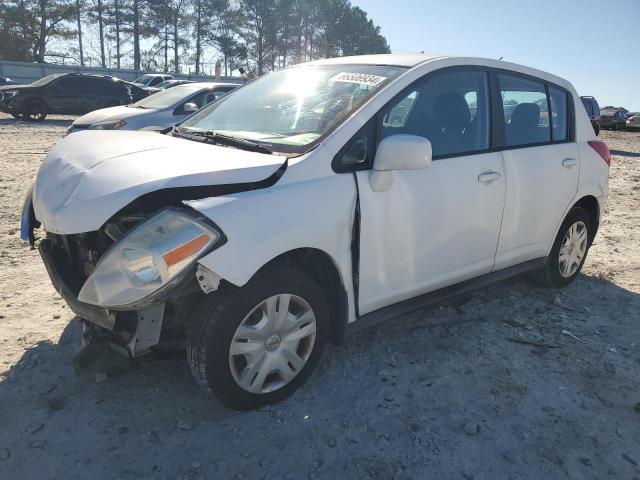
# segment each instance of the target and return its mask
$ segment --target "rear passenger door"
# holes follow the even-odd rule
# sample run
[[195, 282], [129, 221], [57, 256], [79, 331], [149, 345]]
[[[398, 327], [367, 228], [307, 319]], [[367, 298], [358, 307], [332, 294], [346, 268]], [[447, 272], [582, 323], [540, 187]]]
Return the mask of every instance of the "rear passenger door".
[[88, 77], [83, 79], [82, 94], [82, 102], [81, 106], [84, 113], [107, 107], [107, 99], [110, 98], [113, 81], [105, 79]]
[[359, 190], [361, 215], [359, 295], [359, 314], [363, 314], [491, 271], [498, 241], [505, 193], [505, 180], [502, 155], [499, 151], [491, 151], [490, 88], [488, 72], [470, 67], [463, 69], [448, 69], [430, 74], [401, 93], [384, 108], [364, 131], [353, 138], [340, 159], [346, 164], [350, 164], [350, 148], [368, 144], [369, 162], [373, 157], [377, 142], [390, 135], [407, 134], [423, 136], [431, 141], [434, 161], [427, 169], [393, 171], [393, 183], [387, 191], [375, 191], [370, 184], [369, 171], [363, 170], [356, 173]]
[[507, 181], [505, 206], [495, 268], [498, 269], [547, 255], [555, 236], [557, 228], [567, 208], [577, 192], [579, 175], [579, 152], [573, 137], [573, 105], [571, 95], [564, 89], [534, 78], [508, 73], [498, 73], [497, 78], [502, 105], [495, 108], [503, 115], [504, 137], [505, 146], [503, 152]]
[[47, 87], [47, 93], [45, 100], [51, 113], [68, 114], [74, 114], [79, 112], [79, 91], [80, 82], [77, 76], [70, 75], [59, 78], [54, 83]]

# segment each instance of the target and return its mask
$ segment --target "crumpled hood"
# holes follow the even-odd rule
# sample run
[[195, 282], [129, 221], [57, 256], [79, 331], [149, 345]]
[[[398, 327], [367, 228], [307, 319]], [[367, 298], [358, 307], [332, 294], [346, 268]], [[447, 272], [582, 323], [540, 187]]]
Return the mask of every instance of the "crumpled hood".
[[80, 131], [59, 141], [46, 157], [37, 175], [33, 195], [33, 205], [36, 217], [50, 233], [71, 234], [97, 230], [114, 214], [137, 198], [145, 194], [168, 188], [225, 185], [260, 181], [272, 176], [285, 161], [284, 157], [246, 151], [187, 140], [151, 132], [137, 131]]
[[159, 110], [144, 109], [122, 106], [115, 106], [96, 110], [80, 117], [73, 122], [73, 125], [91, 125], [98, 122], [113, 120], [124, 120], [146, 114], [156, 112]]

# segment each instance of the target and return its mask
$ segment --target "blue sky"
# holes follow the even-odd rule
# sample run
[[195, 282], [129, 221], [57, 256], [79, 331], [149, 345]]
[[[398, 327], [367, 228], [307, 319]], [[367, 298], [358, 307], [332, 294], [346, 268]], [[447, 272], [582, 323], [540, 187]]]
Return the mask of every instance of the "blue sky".
[[610, 105], [622, 106], [634, 111], [640, 111], [640, 0], [430, 0], [351, 0], [353, 4], [362, 7], [382, 30], [394, 52], [423, 51], [427, 53], [448, 53], [493, 58], [499, 58], [548, 71], [572, 82], [580, 95], [594, 95], [601, 106]]

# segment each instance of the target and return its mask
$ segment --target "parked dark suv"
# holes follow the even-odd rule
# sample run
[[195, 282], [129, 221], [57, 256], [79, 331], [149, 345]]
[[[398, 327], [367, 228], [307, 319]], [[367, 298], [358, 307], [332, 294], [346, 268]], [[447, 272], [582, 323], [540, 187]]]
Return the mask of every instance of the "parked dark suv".
[[582, 102], [587, 112], [592, 125], [597, 136], [600, 130], [600, 122], [601, 114], [599, 105], [597, 101], [594, 97], [590, 96], [580, 96]]
[[69, 73], [49, 75], [28, 85], [15, 85], [0, 87], [0, 111], [9, 113], [16, 118], [28, 118], [32, 120], [43, 120], [49, 114], [84, 114], [94, 110], [112, 106], [129, 104], [139, 100], [149, 94], [145, 90], [116, 78], [109, 76], [89, 75]]

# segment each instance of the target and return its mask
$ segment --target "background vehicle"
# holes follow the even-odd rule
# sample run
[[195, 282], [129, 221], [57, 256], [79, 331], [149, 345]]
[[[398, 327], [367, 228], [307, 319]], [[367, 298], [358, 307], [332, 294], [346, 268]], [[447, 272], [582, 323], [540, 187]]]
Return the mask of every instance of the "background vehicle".
[[17, 118], [24, 117], [34, 120], [44, 120], [48, 114], [83, 114], [101, 108], [118, 105], [125, 105], [144, 97], [148, 94], [138, 87], [133, 88], [126, 82], [110, 76], [88, 75], [70, 73], [68, 74], [56, 74], [45, 77], [28, 85], [13, 85], [0, 88], [3, 99], [0, 103], [0, 110], [10, 114]]
[[148, 132], [81, 132], [62, 139], [43, 162], [22, 215], [21, 237], [33, 239], [37, 221], [47, 233], [38, 247], [54, 285], [86, 326], [85, 338], [107, 339], [135, 358], [173, 335], [186, 341], [189, 366], [197, 382], [232, 408], [247, 409], [281, 400], [299, 388], [317, 364], [328, 340], [339, 344], [359, 329], [492, 282], [529, 271], [543, 286], [566, 287], [577, 277], [596, 233], [607, 196], [610, 151], [596, 136], [574, 87], [563, 79], [534, 69], [497, 60], [406, 54], [331, 58], [267, 74], [189, 117], [165, 135]]
[[155, 92], [149, 91], [151, 90], [134, 83], [125, 81], [124, 82], [129, 90], [131, 97], [131, 102], [136, 102], [153, 94]]
[[640, 129], [640, 112], [630, 112], [627, 117], [626, 122], [626, 129], [629, 130], [636, 130]]
[[597, 136], [600, 130], [600, 118], [601, 114], [599, 105], [596, 99], [592, 96], [580, 96], [581, 100], [590, 119], [592, 125]]
[[11, 85], [17, 84], [9, 78], [0, 76], [0, 86]]
[[196, 82], [189, 80], [172, 79], [174, 80], [167, 80], [159, 84], [154, 88], [157, 88], [161, 90], [163, 90], [175, 87], [175, 86], [187, 84]]
[[163, 82], [169, 80], [173, 79], [173, 75], [163, 74], [143, 74], [132, 82], [146, 87], [154, 87]]
[[623, 130], [626, 128], [626, 112], [623, 110], [618, 110], [604, 109], [601, 111], [600, 122], [600, 126], [602, 129]]
[[127, 106], [117, 106], [94, 111], [75, 120], [69, 129], [69, 133], [85, 129], [98, 129], [103, 130], [112, 129], [133, 130], [154, 128], [160, 130], [168, 127], [178, 122], [206, 105], [219, 99], [238, 86], [234, 84], [216, 83], [192, 83], [166, 90]]

